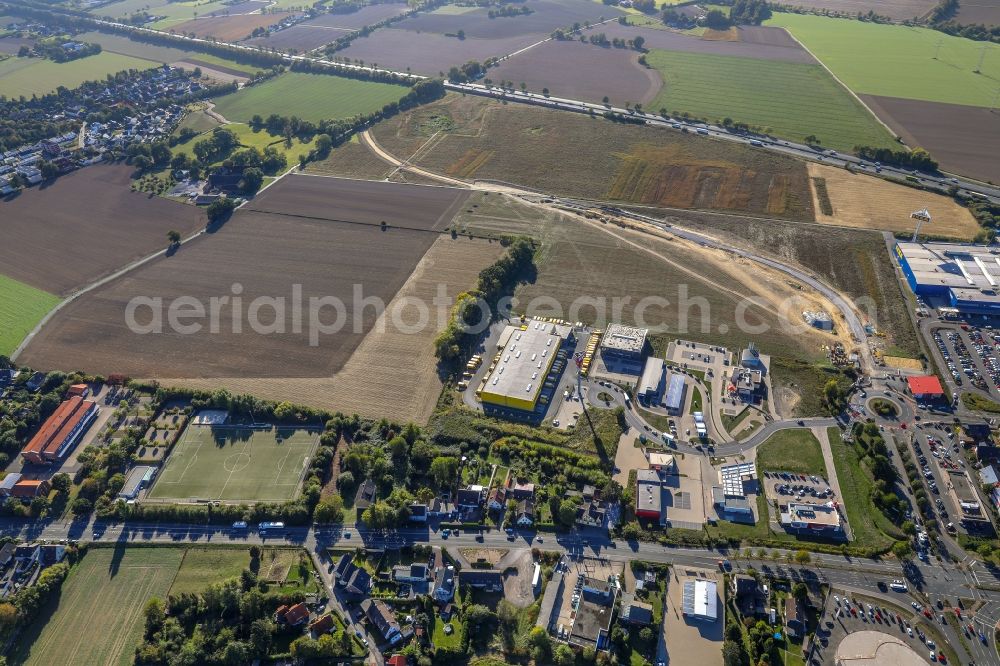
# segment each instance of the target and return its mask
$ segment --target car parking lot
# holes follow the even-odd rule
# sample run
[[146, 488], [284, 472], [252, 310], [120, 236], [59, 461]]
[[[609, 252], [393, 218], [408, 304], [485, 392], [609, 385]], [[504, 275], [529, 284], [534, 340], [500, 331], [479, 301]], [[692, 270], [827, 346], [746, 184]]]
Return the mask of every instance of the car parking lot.
[[994, 332], [992, 328], [984, 329], [964, 325], [960, 328], [950, 329], [938, 329], [933, 332], [933, 338], [947, 366], [948, 371], [958, 386], [962, 386], [964, 382], [969, 382], [974, 387], [995, 395], [1000, 393], [1000, 359], [996, 356], [1000, 348], [1000, 334]]
[[808, 503], [825, 503], [831, 501], [839, 501], [829, 483], [823, 477], [785, 472], [776, 472], [764, 471], [763, 486], [764, 484], [767, 499], [782, 502], [797, 500]]
[[849, 634], [861, 631], [879, 631], [897, 639], [930, 663], [953, 663], [957, 656], [952, 646], [946, 644], [946, 637], [951, 633], [944, 616], [947, 610], [924, 606], [912, 601], [908, 609], [881, 600], [835, 591], [829, 599], [816, 634], [819, 643], [817, 654], [822, 664], [834, 665], [837, 645]]
[[947, 531], [954, 532], [961, 529], [960, 519], [961, 515], [948, 492], [948, 470], [964, 470], [966, 463], [950, 429], [927, 428], [915, 431], [912, 445], [916, 464], [929, 492], [927, 496], [933, 505], [927, 512], [938, 519], [943, 529], [954, 521], [953, 529]]

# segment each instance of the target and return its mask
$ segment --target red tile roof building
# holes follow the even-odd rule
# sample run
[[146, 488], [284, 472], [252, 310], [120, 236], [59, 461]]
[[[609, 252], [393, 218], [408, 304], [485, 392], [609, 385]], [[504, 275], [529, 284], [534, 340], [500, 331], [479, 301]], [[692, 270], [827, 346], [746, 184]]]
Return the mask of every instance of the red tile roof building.
[[299, 603], [290, 607], [284, 615], [283, 620], [288, 626], [296, 626], [301, 624], [308, 620], [310, 613], [305, 603]]
[[923, 376], [910, 377], [907, 379], [909, 390], [916, 399], [937, 398], [944, 395], [944, 391], [937, 376], [931, 375]]
[[59, 405], [55, 412], [46, 420], [21, 452], [25, 462], [36, 464], [46, 464], [63, 459], [97, 415], [98, 407], [94, 401], [86, 400], [79, 396], [74, 396]]
[[10, 495], [17, 498], [27, 499], [36, 497], [40, 495], [47, 495], [50, 489], [50, 485], [48, 481], [44, 480], [19, 480], [11, 489]]

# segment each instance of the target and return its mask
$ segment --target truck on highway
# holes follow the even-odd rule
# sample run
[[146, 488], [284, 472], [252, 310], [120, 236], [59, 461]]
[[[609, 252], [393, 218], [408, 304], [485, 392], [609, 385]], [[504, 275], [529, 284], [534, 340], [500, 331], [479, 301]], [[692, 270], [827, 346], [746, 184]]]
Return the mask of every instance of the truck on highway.
[[749, 141], [749, 144], [752, 146], [759, 147], [763, 147], [764, 144], [759, 140], [754, 139]]
[[708, 135], [709, 131], [705, 128], [697, 128], [696, 132], [701, 135]]
[[261, 522], [258, 526], [258, 530], [261, 536], [261, 537], [276, 536], [281, 536], [285, 534], [285, 524], [282, 522]]

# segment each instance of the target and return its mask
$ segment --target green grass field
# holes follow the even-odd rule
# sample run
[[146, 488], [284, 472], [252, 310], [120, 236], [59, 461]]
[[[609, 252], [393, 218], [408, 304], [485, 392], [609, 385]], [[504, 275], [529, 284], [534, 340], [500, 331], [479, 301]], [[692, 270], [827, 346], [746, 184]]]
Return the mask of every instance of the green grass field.
[[216, 111], [232, 121], [247, 122], [257, 113], [266, 119], [272, 112], [284, 116], [296, 116], [302, 119], [314, 122], [326, 119], [343, 119], [380, 109], [387, 103], [397, 101], [407, 92], [407, 88], [398, 85], [364, 81], [328, 75], [290, 72], [262, 83], [216, 99]]
[[[808, 15], [775, 13], [766, 25], [785, 27], [848, 86], [857, 93], [978, 106], [990, 106], [1000, 84], [1000, 45], [985, 43], [947, 35], [930, 29], [873, 23]], [[974, 72], [985, 46], [985, 54], [981, 74]]]
[[887, 534], [900, 539], [903, 536], [895, 525], [891, 524], [888, 518], [875, 507], [871, 500], [872, 489], [874, 484], [869, 472], [864, 469], [855, 449], [843, 442], [840, 429], [833, 426], [827, 430], [839, 483], [843, 495], [841, 499], [856, 545], [881, 550], [890, 548], [892, 540]]
[[[286, 156], [289, 168], [297, 163], [299, 155], [306, 155], [315, 146], [315, 138], [308, 142], [303, 142], [297, 138], [292, 140], [292, 146], [287, 146], [284, 138], [273, 136], [263, 130], [255, 132], [247, 125], [240, 123], [232, 123], [224, 126], [236, 134], [242, 147], [255, 147], [262, 152], [266, 146], [273, 146]], [[185, 143], [179, 144], [173, 148], [173, 154], [184, 153], [190, 157], [194, 157], [193, 148], [196, 143], [206, 137], [199, 135]], [[223, 158], [208, 166], [215, 166], [224, 162]]]
[[828, 477], [819, 442], [809, 429], [787, 429], [776, 432], [758, 447], [757, 458], [759, 471], [786, 471], [795, 473], [816, 475], [824, 477]]
[[237, 501], [282, 501], [295, 498], [302, 475], [318, 443], [317, 433], [306, 430], [289, 428], [274, 428], [267, 430], [232, 427], [189, 426], [173, 449], [149, 494], [150, 499], [182, 500], [194, 498]]
[[653, 50], [646, 55], [647, 62], [661, 73], [665, 85], [647, 109], [655, 111], [665, 107], [671, 112], [685, 112], [714, 121], [727, 117], [755, 126], [767, 128], [770, 133], [797, 141], [811, 134], [820, 138], [824, 146], [847, 151], [858, 145], [893, 146], [893, 137], [870, 113], [820, 66], [729, 56]]
[[176, 596], [185, 593], [197, 593], [203, 591], [209, 584], [241, 576], [241, 572], [250, 565], [250, 550], [222, 548], [189, 548], [184, 551], [183, 559], [169, 589], [169, 595]]
[[22, 636], [10, 659], [11, 663], [29, 666], [49, 666], [53, 664], [75, 664], [128, 665], [134, 662], [134, 651], [142, 636], [144, 605], [153, 596], [164, 598], [179, 567], [184, 550], [172, 548], [139, 548], [130, 550], [108, 549], [93, 549], [72, 570], [55, 602], [42, 611], [40, 618]]
[[107, 75], [130, 69], [144, 70], [156, 67], [161, 63], [112, 53], [103, 52], [99, 54], [64, 63], [56, 63], [47, 59], [13, 57], [0, 62], [0, 94], [11, 98], [21, 96], [30, 97], [34, 94], [40, 96], [54, 91], [60, 86], [74, 88], [87, 81], [104, 79]]
[[33, 328], [61, 300], [57, 296], [4, 276], [0, 274], [0, 355], [10, 355]]

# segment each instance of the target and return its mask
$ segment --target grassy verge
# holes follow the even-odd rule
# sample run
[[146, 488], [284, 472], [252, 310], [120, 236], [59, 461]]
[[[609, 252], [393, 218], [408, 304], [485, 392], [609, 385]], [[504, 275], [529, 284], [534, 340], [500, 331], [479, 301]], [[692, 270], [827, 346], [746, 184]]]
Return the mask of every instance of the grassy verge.
[[784, 471], [802, 474], [810, 474], [826, 477], [827, 474], [819, 441], [809, 429], [779, 430], [758, 447], [757, 460], [760, 471]]
[[827, 430], [842, 495], [841, 500], [854, 536], [856, 546], [878, 550], [884, 550], [891, 546], [892, 540], [887, 534], [899, 535], [898, 529], [873, 505], [871, 495], [874, 484], [869, 472], [863, 466], [855, 450], [843, 441], [839, 428], [832, 427]]
[[976, 411], [982, 411], [992, 413], [1000, 413], [1000, 404], [994, 401], [976, 394], [968, 392], [961, 393], [961, 400], [964, 406], [968, 409]]
[[692, 397], [690, 409], [690, 414], [698, 411], [702, 411], [703, 408], [702, 403], [702, 396], [701, 392], [699, 388], [695, 387], [692, 392]]

